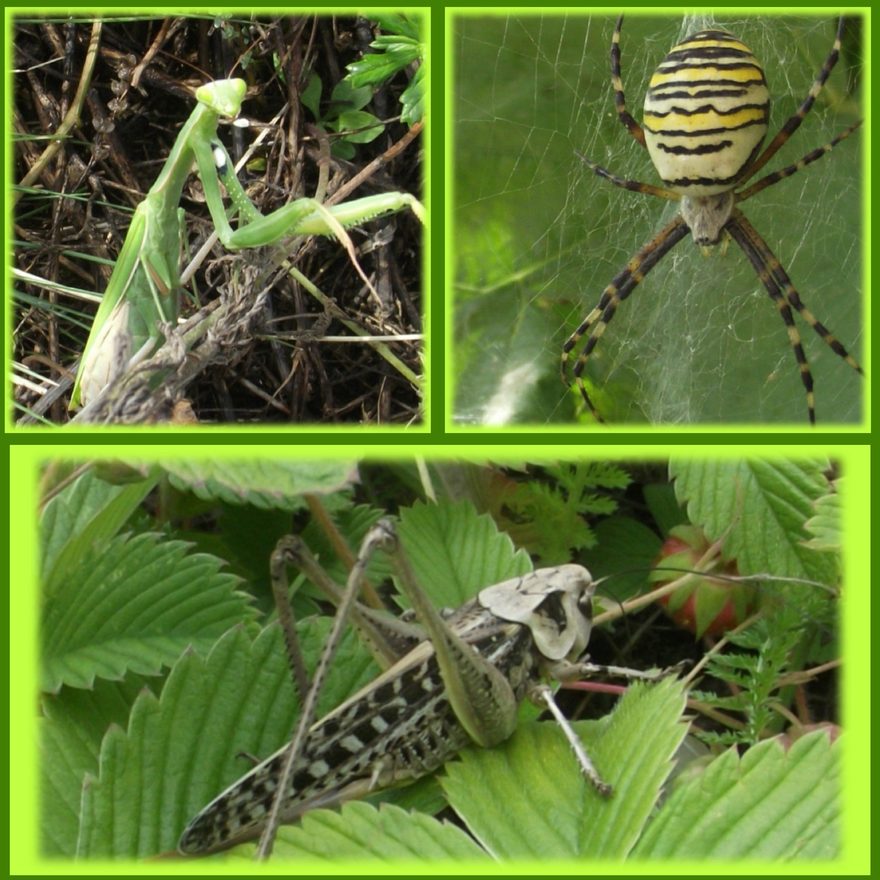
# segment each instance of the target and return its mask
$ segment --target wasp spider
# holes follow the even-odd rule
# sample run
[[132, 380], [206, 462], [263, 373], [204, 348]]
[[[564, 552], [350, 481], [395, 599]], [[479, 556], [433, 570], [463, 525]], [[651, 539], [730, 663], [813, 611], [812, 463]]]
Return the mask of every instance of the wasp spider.
[[680, 214], [637, 252], [605, 289], [599, 301], [564, 345], [562, 360], [563, 381], [571, 353], [589, 333], [571, 371], [584, 400], [597, 420], [602, 421], [584, 385], [583, 374], [588, 360], [616, 310], [667, 252], [690, 233], [699, 246], [717, 244], [725, 233], [742, 248], [778, 310], [785, 325], [805, 390], [810, 424], [815, 423], [813, 378], [791, 310], [796, 310], [830, 348], [860, 374], [860, 365], [802, 302], [786, 271], [737, 206], [762, 190], [786, 178], [825, 155], [860, 125], [858, 121], [825, 145], [814, 150], [795, 163], [744, 186], [771, 159], [803, 122], [838, 59], [843, 27], [842, 17], [830, 52], [804, 100], [762, 152], [761, 147], [768, 129], [769, 94], [761, 65], [744, 44], [728, 32], [717, 30], [700, 31], [673, 48], [652, 76], [645, 100], [643, 127], [627, 111], [621, 75], [619, 46], [623, 15], [617, 21], [611, 44], [611, 69], [617, 116], [636, 141], [647, 149], [664, 187], [620, 178], [585, 157], [580, 157], [597, 175], [622, 188], [680, 202]]

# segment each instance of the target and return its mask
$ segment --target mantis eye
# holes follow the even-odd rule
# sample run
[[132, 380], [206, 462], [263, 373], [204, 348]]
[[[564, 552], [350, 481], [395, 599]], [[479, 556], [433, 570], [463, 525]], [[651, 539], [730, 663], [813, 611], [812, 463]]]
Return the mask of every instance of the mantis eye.
[[218, 146], [214, 145], [212, 150], [214, 159], [218, 172], [223, 176], [226, 172], [226, 159], [224, 151]]

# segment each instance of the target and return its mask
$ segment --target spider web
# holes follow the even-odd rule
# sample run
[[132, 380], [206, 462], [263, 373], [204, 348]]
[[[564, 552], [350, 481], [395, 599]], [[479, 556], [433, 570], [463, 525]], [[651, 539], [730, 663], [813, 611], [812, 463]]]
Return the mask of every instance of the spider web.
[[[557, 377], [563, 342], [634, 253], [676, 215], [676, 204], [616, 188], [596, 177], [575, 155], [577, 150], [625, 178], [659, 183], [646, 151], [635, 142], [616, 117], [607, 59], [614, 19], [564, 16], [457, 17], [453, 23], [455, 339], [454, 343], [455, 421], [461, 424], [595, 424]], [[806, 422], [805, 395], [781, 316], [735, 242], [702, 253], [688, 237], [673, 249], [619, 308], [588, 363], [589, 388], [610, 420], [673, 423]], [[858, 359], [862, 355], [861, 276], [861, 138], [858, 132], [821, 160], [742, 204], [745, 213], [784, 266], [807, 306]], [[828, 17], [663, 18], [628, 16], [622, 31], [622, 72], [629, 110], [640, 120], [646, 82], [659, 62], [679, 39], [699, 29], [719, 25], [742, 39], [762, 62], [772, 95], [770, 137], [803, 100], [832, 43], [836, 22]], [[826, 142], [861, 116], [857, 86], [851, 87], [852, 68], [861, 62], [849, 54], [845, 52], [804, 124], [764, 170], [765, 174], [789, 164]], [[819, 424], [859, 421], [863, 380], [834, 354], [802, 320], [796, 318], [814, 376]]]

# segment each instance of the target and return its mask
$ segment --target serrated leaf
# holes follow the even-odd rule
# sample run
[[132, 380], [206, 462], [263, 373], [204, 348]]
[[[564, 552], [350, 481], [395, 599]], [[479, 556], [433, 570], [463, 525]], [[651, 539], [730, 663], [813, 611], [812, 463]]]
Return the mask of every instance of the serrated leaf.
[[337, 863], [349, 860], [402, 860], [431, 861], [441, 859], [485, 859], [485, 853], [462, 830], [447, 822], [442, 822], [424, 814], [408, 812], [396, 806], [384, 804], [377, 808], [358, 802], [342, 805], [341, 811], [315, 810], [305, 815], [300, 826], [281, 829], [273, 851], [276, 858], [307, 858]]
[[83, 781], [87, 774], [97, 774], [101, 741], [110, 724], [124, 724], [139, 691], [149, 682], [157, 693], [164, 680], [130, 675], [124, 682], [97, 681], [94, 690], [63, 688], [57, 696], [44, 694], [41, 701], [44, 715], [40, 722], [40, 751], [41, 803], [40, 819], [41, 851], [44, 855], [69, 855], [75, 852], [78, 830]]
[[534, 482], [525, 482], [518, 485], [503, 504], [496, 506], [496, 518], [515, 542], [536, 557], [537, 564], [547, 566], [569, 562], [573, 551], [593, 547], [596, 542], [595, 534], [585, 519], [584, 512], [600, 513], [598, 508], [609, 504], [614, 508], [614, 502], [609, 499], [597, 500], [595, 496], [585, 498], [582, 491], [570, 492], [551, 486]]
[[68, 723], [42, 719], [40, 727], [40, 800], [41, 804], [40, 827], [40, 844], [42, 854], [48, 856], [70, 855], [74, 851], [78, 829], [82, 781], [87, 773], [96, 771], [97, 765], [97, 749], [90, 748], [90, 743], [78, 735], [79, 731]]
[[453, 807], [487, 851], [498, 859], [624, 858], [634, 844], [672, 767], [672, 756], [687, 730], [680, 720], [684, 705], [683, 689], [678, 682], [666, 681], [651, 687], [632, 686], [611, 715], [600, 722], [578, 722], [574, 726], [602, 777], [614, 786], [614, 795], [605, 800], [582, 776], [569, 746], [556, 724], [546, 722], [524, 725], [503, 745], [491, 750], [470, 749], [462, 753], [460, 761], [449, 763], [440, 781]]
[[798, 739], [786, 753], [778, 741], [770, 739], [750, 748], [741, 759], [732, 748], [706, 767], [702, 773], [677, 785], [636, 847], [635, 855], [646, 858], [709, 859], [833, 859], [839, 855], [840, 842], [839, 763], [840, 743], [831, 744], [826, 731], [818, 731]]
[[427, 504], [418, 502], [411, 507], [401, 510], [399, 532], [401, 542], [423, 589], [438, 607], [457, 607], [472, 597], [482, 588], [530, 571], [532, 567], [528, 555], [522, 551], [517, 551], [507, 534], [499, 533], [490, 515], [478, 514], [469, 501], [450, 504]]
[[150, 533], [134, 536], [120, 536], [90, 550], [75, 569], [67, 573], [64, 586], [43, 608], [42, 628], [42, 689], [54, 692], [64, 684], [79, 687], [91, 687], [96, 678], [120, 679], [129, 671], [153, 675], [172, 663], [188, 645], [209, 645], [234, 623], [253, 616], [247, 595], [236, 592], [238, 578], [220, 571], [223, 561], [205, 554], [190, 554], [185, 542], [165, 540], [162, 536]]
[[91, 467], [46, 504], [40, 519], [40, 553], [44, 600], [59, 589], [69, 571], [78, 565], [91, 546], [117, 535], [156, 484], [156, 478], [152, 477], [132, 484], [114, 485], [98, 477]]
[[[806, 546], [819, 551], [839, 551], [843, 543], [842, 523], [843, 507], [840, 496], [836, 491], [817, 499], [815, 506], [815, 514], [806, 524], [806, 530], [812, 537], [804, 542]], [[843, 480], [837, 480], [838, 490]]]
[[417, 812], [429, 815], [435, 815], [446, 809], [448, 805], [436, 775], [430, 775], [419, 779], [400, 787], [381, 790], [364, 797], [362, 801], [377, 807], [386, 803], [411, 812]]
[[208, 500], [219, 499], [230, 503], [249, 504], [259, 508], [277, 508], [292, 511], [304, 509], [303, 493], [325, 494], [337, 491], [350, 485], [357, 477], [356, 465], [351, 462], [313, 459], [297, 460], [279, 460], [260, 458], [245, 460], [210, 459], [188, 460], [169, 459], [162, 462], [172, 484], [179, 489], [193, 492], [197, 497]]
[[670, 462], [670, 473], [674, 478], [677, 497], [686, 502], [690, 522], [700, 526], [712, 541], [724, 537], [725, 557], [735, 558], [741, 575], [768, 573], [780, 576], [804, 578], [830, 584], [835, 580], [835, 562], [826, 554], [817, 553], [802, 544], [808, 536], [804, 526], [812, 514], [814, 502], [828, 492], [828, 482], [824, 473], [826, 463], [806, 459], [756, 458], [752, 459], [708, 460], [677, 459]]
[[[102, 742], [99, 778], [90, 780], [85, 787], [78, 850], [80, 856], [143, 857], [175, 849], [184, 826], [202, 806], [250, 768], [239, 753], [267, 756], [289, 739], [298, 711], [280, 630], [271, 624], [253, 641], [241, 627], [231, 630], [215, 644], [207, 660], [195, 652], [186, 654], [174, 665], [159, 699], [148, 692], [141, 693], [132, 710], [126, 731], [114, 726]], [[320, 714], [350, 695], [377, 673], [368, 655], [352, 636], [345, 639], [321, 697]], [[329, 620], [308, 620], [298, 627], [306, 656], [315, 656], [326, 638]]]

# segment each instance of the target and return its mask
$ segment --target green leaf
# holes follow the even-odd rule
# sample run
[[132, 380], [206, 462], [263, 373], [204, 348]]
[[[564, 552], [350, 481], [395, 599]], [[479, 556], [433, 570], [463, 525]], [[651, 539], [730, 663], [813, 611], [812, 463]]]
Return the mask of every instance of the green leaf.
[[352, 802], [342, 806], [341, 811], [315, 810], [305, 815], [300, 826], [280, 829], [274, 851], [277, 858], [308, 858], [326, 861], [377, 859], [385, 860], [400, 859], [427, 861], [442, 859], [478, 859], [486, 856], [464, 831], [447, 822], [442, 822], [423, 814], [408, 812], [396, 806], [384, 804], [378, 808], [359, 802]]
[[331, 154], [334, 158], [349, 161], [354, 159], [357, 152], [354, 145], [344, 139], [334, 139], [331, 148]]
[[421, 17], [415, 17], [411, 18], [405, 15], [399, 14], [376, 14], [375, 20], [383, 32], [400, 35], [412, 38], [414, 40], [419, 40], [421, 33]]
[[158, 471], [151, 477], [132, 484], [114, 485], [98, 477], [91, 467], [46, 504], [40, 520], [40, 549], [44, 599], [52, 595], [61, 588], [69, 572], [80, 564], [83, 556], [90, 547], [116, 535], [156, 484]]
[[472, 597], [482, 588], [530, 571], [532, 567], [527, 554], [516, 550], [508, 535], [498, 532], [492, 517], [478, 513], [468, 501], [451, 504], [427, 504], [417, 501], [412, 507], [401, 510], [399, 531], [400, 539], [423, 589], [438, 607], [457, 607]]
[[676, 498], [673, 484], [668, 482], [661, 483], [649, 483], [643, 486], [643, 496], [648, 509], [662, 536], [666, 536], [672, 528], [686, 521], [685, 513], [679, 504]]
[[216, 517], [216, 525], [207, 531], [203, 527], [203, 520], [184, 518], [183, 523], [194, 528], [178, 528], [176, 536], [194, 542], [199, 551], [213, 554], [225, 560], [231, 572], [241, 577], [248, 585], [247, 589], [252, 595], [264, 597], [267, 601], [270, 595], [268, 562], [279, 538], [291, 531], [291, 516], [289, 512], [277, 509], [259, 509], [249, 506], [211, 504], [211, 511]]
[[786, 753], [778, 740], [767, 740], [749, 749], [741, 759], [732, 748], [706, 767], [702, 773], [680, 781], [651, 824], [633, 854], [640, 857], [682, 859], [835, 859], [840, 853], [839, 756], [842, 744], [831, 744], [827, 732], [817, 731], [798, 739]]
[[377, 54], [382, 53], [407, 59], [406, 63], [410, 63], [418, 59], [422, 53], [422, 47], [418, 37], [410, 37], [402, 35], [379, 35], [370, 45], [377, 50]]
[[328, 120], [335, 119], [344, 112], [361, 109], [369, 103], [373, 96], [373, 90], [368, 87], [357, 87], [346, 77], [338, 82], [332, 91], [330, 103], [325, 119]]
[[491, 750], [469, 749], [462, 753], [461, 760], [448, 764], [441, 782], [452, 806], [484, 847], [498, 859], [624, 858], [634, 845], [673, 766], [672, 757], [687, 729], [680, 721], [684, 705], [683, 689], [678, 682], [667, 680], [651, 687], [633, 685], [610, 716], [598, 722], [579, 722], [574, 725], [601, 776], [615, 787], [611, 798], [603, 798], [582, 775], [569, 746], [557, 725], [547, 722], [524, 725], [503, 745]]
[[422, 47], [419, 41], [398, 36], [377, 37], [371, 46], [380, 51], [366, 55], [361, 59], [348, 65], [348, 78], [354, 86], [377, 86], [389, 79], [396, 73], [422, 57]]
[[627, 516], [612, 516], [599, 521], [594, 528], [598, 545], [589, 558], [589, 566], [594, 578], [609, 578], [599, 589], [604, 594], [609, 595], [620, 601], [644, 592], [652, 565], [660, 549], [662, 542], [656, 533], [639, 521]]
[[436, 775], [436, 773], [419, 779], [400, 787], [381, 790], [366, 796], [362, 801], [377, 807], [385, 803], [390, 804], [410, 812], [417, 812], [430, 815], [435, 815], [446, 809], [448, 805]]
[[44, 719], [41, 723], [40, 736], [41, 751], [40, 758], [40, 797], [41, 803], [40, 826], [40, 844], [42, 853], [47, 856], [58, 856], [69, 855], [74, 852], [77, 837], [82, 781], [86, 774], [97, 770], [97, 750], [90, 748], [89, 742], [77, 735], [78, 731], [69, 724]]
[[595, 535], [581, 509], [584, 500], [580, 497], [575, 498], [560, 488], [533, 481], [527, 481], [517, 485], [500, 506], [498, 518], [517, 544], [530, 552], [535, 558], [537, 564], [546, 566], [568, 562], [572, 557], [573, 551], [591, 548], [596, 544]]
[[75, 852], [78, 830], [83, 781], [87, 773], [96, 774], [102, 738], [110, 724], [124, 724], [139, 692], [151, 684], [157, 690], [164, 680], [131, 675], [123, 682], [96, 681], [94, 689], [63, 688], [57, 696], [44, 694], [42, 700], [44, 715], [40, 722], [40, 750], [41, 806], [40, 817], [41, 851], [44, 855], [69, 855]]
[[[159, 699], [144, 691], [135, 702], [126, 731], [114, 725], [102, 742], [99, 778], [87, 780], [84, 792], [78, 855], [85, 856], [143, 857], [174, 849], [185, 824], [220, 791], [250, 768], [239, 753], [267, 756], [289, 739], [298, 711], [279, 627], [271, 624], [253, 641], [240, 626], [230, 631], [215, 644], [207, 660], [196, 653], [185, 654], [173, 668]], [[350, 695], [377, 674], [367, 652], [353, 637], [347, 637], [329, 674], [321, 697], [319, 715]], [[306, 657], [315, 657], [327, 636], [329, 620], [308, 620], [298, 626]]]
[[415, 74], [410, 83], [401, 95], [401, 121], [410, 126], [422, 120], [425, 113], [425, 96], [426, 86], [425, 65], [421, 65]]
[[827, 464], [820, 461], [774, 457], [758, 459], [701, 460], [681, 458], [670, 461], [670, 474], [675, 480], [676, 495], [686, 503], [690, 522], [700, 526], [712, 541], [724, 537], [724, 555], [736, 559], [740, 574], [771, 573], [778, 576], [801, 577], [829, 584], [834, 583], [836, 575], [834, 560], [805, 546], [804, 541], [808, 536], [805, 524], [812, 514], [814, 503], [828, 492]]
[[594, 462], [566, 463], [549, 463], [544, 466], [544, 478], [513, 482], [499, 491], [496, 484], [489, 509], [518, 545], [529, 551], [538, 565], [547, 566], [570, 562], [573, 552], [594, 548], [596, 537], [590, 523], [596, 515], [606, 515], [617, 510], [617, 500], [609, 493], [596, 493], [597, 488], [623, 490], [632, 480], [620, 465]]
[[384, 132], [384, 125], [373, 114], [358, 110], [341, 112], [334, 127], [337, 132], [346, 132], [345, 139], [352, 143], [369, 143]]
[[320, 105], [322, 90], [322, 83], [320, 78], [316, 73], [312, 72], [309, 76], [306, 87], [302, 92], [300, 98], [302, 103], [312, 114], [316, 121], [321, 120]]
[[302, 510], [305, 506], [302, 493], [326, 494], [337, 491], [350, 485], [356, 478], [356, 466], [353, 462], [311, 459], [291, 460], [255, 459], [240, 461], [203, 459], [182, 460], [170, 459], [163, 461], [163, 467], [175, 487], [193, 493], [200, 498], [210, 500], [219, 499], [231, 503], [250, 504], [259, 508], [278, 508], [291, 511]]
[[804, 542], [805, 546], [815, 550], [840, 552], [843, 544], [842, 519], [842, 504], [840, 495], [845, 479], [841, 478], [836, 481], [836, 491], [830, 492], [816, 501], [815, 508], [815, 514], [805, 525], [806, 530], [812, 537]]
[[249, 597], [234, 590], [240, 580], [220, 571], [223, 561], [209, 555], [188, 553], [189, 544], [151, 533], [134, 536], [119, 536], [89, 550], [78, 566], [68, 572], [64, 588], [44, 606], [41, 632], [43, 659], [42, 690], [57, 691], [62, 684], [91, 688], [96, 678], [121, 679], [127, 671], [156, 675], [164, 665], [170, 665], [188, 645], [209, 646], [218, 635], [242, 619], [252, 618], [255, 612], [248, 610]]

